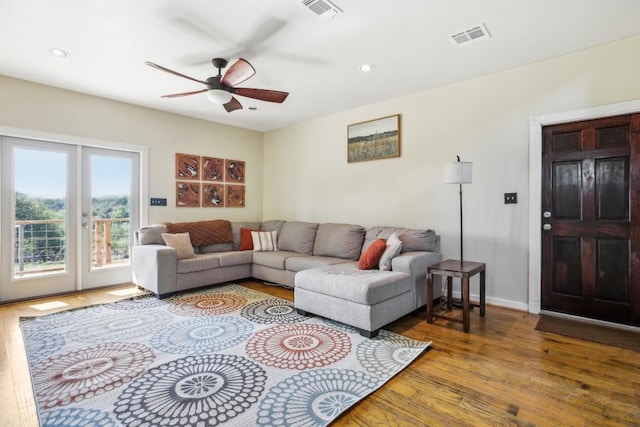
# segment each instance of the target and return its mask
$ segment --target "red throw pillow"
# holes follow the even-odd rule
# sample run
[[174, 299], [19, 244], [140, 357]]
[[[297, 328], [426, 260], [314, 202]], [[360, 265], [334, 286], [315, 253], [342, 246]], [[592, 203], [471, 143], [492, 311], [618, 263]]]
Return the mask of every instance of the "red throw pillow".
[[378, 239], [373, 242], [361, 256], [358, 265], [359, 269], [364, 270], [371, 269], [378, 266], [379, 261], [386, 248], [386, 240], [382, 239]]
[[253, 250], [253, 242], [251, 234], [252, 231], [259, 231], [245, 228], [241, 228], [240, 231], [240, 241], [239, 250], [242, 251], [249, 250]]

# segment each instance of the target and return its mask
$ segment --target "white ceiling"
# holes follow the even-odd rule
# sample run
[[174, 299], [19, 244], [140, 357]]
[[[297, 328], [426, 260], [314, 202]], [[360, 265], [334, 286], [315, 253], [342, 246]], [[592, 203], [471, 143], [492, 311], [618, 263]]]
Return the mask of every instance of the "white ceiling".
[[[0, 74], [166, 111], [260, 131], [265, 131], [538, 61], [634, 35], [640, 34], [640, 0], [332, 0], [345, 12], [333, 19], [322, 19], [303, 6], [301, 0], [0, 0]], [[159, 95], [203, 89], [198, 83], [155, 70], [143, 64], [147, 60], [201, 80], [217, 74], [210, 61], [214, 57], [232, 58], [243, 57], [254, 66], [258, 74], [238, 86], [290, 91], [288, 99], [281, 105], [238, 97], [244, 108], [228, 114], [221, 106], [210, 103], [205, 94], [169, 99]], [[450, 35], [484, 23], [493, 37], [458, 47], [450, 39]], [[47, 52], [55, 46], [72, 54], [66, 58], [55, 57]], [[375, 71], [367, 74], [357, 71], [361, 63], [374, 63]]]

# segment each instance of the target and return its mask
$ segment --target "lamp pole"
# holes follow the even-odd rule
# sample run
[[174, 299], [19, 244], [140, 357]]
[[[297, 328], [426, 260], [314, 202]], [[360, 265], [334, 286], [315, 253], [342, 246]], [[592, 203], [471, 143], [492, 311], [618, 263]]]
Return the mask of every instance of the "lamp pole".
[[[462, 196], [462, 184], [460, 181], [459, 186], [459, 197], [460, 219], [460, 258], [461, 262], [464, 260], [463, 255], [463, 217]], [[457, 161], [460, 162], [460, 158], [458, 154], [457, 157]]]

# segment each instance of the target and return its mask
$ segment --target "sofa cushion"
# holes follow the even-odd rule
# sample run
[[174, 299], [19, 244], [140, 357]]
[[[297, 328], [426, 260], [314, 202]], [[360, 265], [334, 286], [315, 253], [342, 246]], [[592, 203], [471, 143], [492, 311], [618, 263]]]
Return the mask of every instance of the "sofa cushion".
[[293, 221], [290, 221], [283, 224], [280, 233], [278, 241], [278, 248], [281, 250], [295, 252], [302, 254], [311, 255], [313, 251], [314, 243], [318, 224], [314, 223]]
[[295, 277], [295, 289], [303, 289], [317, 293], [326, 295], [365, 305], [374, 305], [405, 293], [412, 291], [412, 277], [407, 273], [373, 270], [360, 270], [356, 263], [344, 263], [330, 266], [311, 269], [298, 272]]
[[402, 242], [401, 253], [416, 251], [429, 251], [433, 252], [437, 251], [437, 237], [434, 230], [425, 230], [409, 229], [397, 227], [375, 226], [366, 229], [365, 240], [361, 251], [364, 252], [372, 242], [379, 238], [388, 239], [394, 231]]
[[271, 221], [266, 221], [261, 223], [260, 227], [260, 231], [276, 231], [280, 234], [283, 225], [284, 225], [286, 221], [280, 220], [269, 220]]
[[366, 230], [359, 225], [343, 224], [326, 223], [318, 225], [313, 248], [313, 255], [335, 257], [353, 260], [358, 260], [360, 256]]
[[252, 263], [252, 251], [231, 251], [227, 252], [219, 253], [218, 256], [220, 267], [226, 267], [238, 265], [248, 264]]
[[221, 243], [231, 243], [233, 239], [231, 231], [231, 223], [226, 220], [212, 220], [208, 221], [183, 222], [177, 223], [165, 223], [166, 228], [168, 233], [181, 233], [186, 232], [190, 233], [191, 241], [194, 246], [203, 246]]
[[253, 257], [252, 259], [254, 264], [275, 269], [285, 270], [285, 265], [288, 258], [295, 257], [299, 257], [304, 255], [294, 252], [282, 251], [277, 251], [273, 252], [253, 252]]
[[140, 228], [137, 233], [138, 243], [141, 245], [156, 244], [160, 244], [164, 245], [165, 243], [162, 237], [162, 233], [166, 232], [164, 224], [156, 224], [152, 225], [146, 226]]
[[176, 251], [178, 261], [179, 260], [196, 257], [194, 249], [191, 243], [189, 233], [178, 233], [174, 234], [170, 233], [162, 233], [162, 237], [167, 246], [174, 248]]
[[278, 231], [250, 231], [252, 240], [253, 251], [257, 252], [266, 251], [277, 251], [278, 249], [277, 243], [278, 237]]
[[317, 256], [306, 256], [302, 255], [300, 256], [295, 256], [287, 258], [285, 262], [286, 270], [294, 272], [330, 265], [341, 264], [339, 263], [351, 262], [342, 258]]
[[403, 230], [397, 234], [402, 243], [402, 248], [401, 253], [416, 251], [436, 251], [437, 237], [434, 230], [426, 229], [428, 230], [406, 229], [401, 229]]
[[377, 268], [379, 263], [382, 256], [385, 252], [387, 248], [387, 242], [383, 239], [378, 239], [371, 244], [368, 248], [360, 257], [358, 264], [358, 268], [362, 270]]
[[193, 258], [183, 259], [178, 261], [177, 269], [177, 273], [183, 273], [198, 272], [216, 268], [220, 267], [219, 254], [210, 253], [210, 254], [199, 255]]
[[215, 253], [228, 251], [232, 251], [232, 243], [218, 243], [220, 244], [215, 244], [198, 247], [195, 248], [197, 254]]
[[241, 238], [241, 229], [245, 228], [247, 229], [260, 230], [261, 223], [256, 221], [253, 222], [249, 221], [232, 221], [231, 224], [232, 237], [233, 241], [233, 246], [232, 250], [240, 250]]

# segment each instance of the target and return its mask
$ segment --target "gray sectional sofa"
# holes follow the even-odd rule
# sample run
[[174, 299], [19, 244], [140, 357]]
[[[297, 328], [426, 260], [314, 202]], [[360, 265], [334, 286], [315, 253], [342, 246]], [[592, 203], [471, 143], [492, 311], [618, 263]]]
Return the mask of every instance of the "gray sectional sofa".
[[[417, 230], [394, 227], [375, 227], [365, 228], [358, 225], [275, 220], [260, 222], [230, 222], [231, 241], [195, 247], [196, 257], [177, 260], [176, 250], [165, 245], [161, 234], [168, 230], [166, 225], [160, 224], [143, 227], [136, 232], [136, 240], [132, 250], [133, 280], [135, 284], [152, 292], [161, 298], [184, 290], [242, 279], [250, 278], [294, 288], [294, 304], [300, 313], [315, 314], [354, 326], [365, 336], [375, 336], [381, 327], [417, 309], [426, 304], [426, 271], [428, 266], [442, 260], [439, 237], [433, 230]], [[387, 239], [394, 231], [403, 243], [401, 253], [392, 259], [392, 271], [358, 270], [358, 259], [375, 239]], [[277, 251], [240, 251], [241, 228], [277, 232]]]

